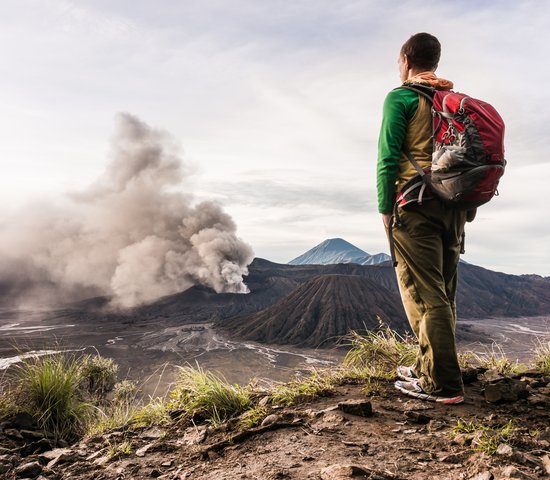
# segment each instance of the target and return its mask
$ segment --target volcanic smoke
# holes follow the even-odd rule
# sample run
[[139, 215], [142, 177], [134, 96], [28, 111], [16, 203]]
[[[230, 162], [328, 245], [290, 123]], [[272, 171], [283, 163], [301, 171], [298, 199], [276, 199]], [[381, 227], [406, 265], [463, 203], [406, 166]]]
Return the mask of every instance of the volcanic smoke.
[[57, 303], [98, 295], [110, 295], [112, 307], [126, 308], [152, 302], [160, 297], [178, 292], [197, 284], [209, 286], [217, 292], [247, 293], [248, 289], [242, 280], [253, 257], [252, 248], [236, 236], [236, 225], [217, 203], [207, 201], [193, 205], [193, 195], [176, 190], [186, 182], [179, 146], [168, 133], [152, 128], [130, 114], [117, 114], [116, 130], [112, 140], [112, 160], [102, 177], [84, 191], [65, 196], [61, 205], [42, 203], [24, 207], [14, 218], [0, 223], [0, 296], [21, 303]]

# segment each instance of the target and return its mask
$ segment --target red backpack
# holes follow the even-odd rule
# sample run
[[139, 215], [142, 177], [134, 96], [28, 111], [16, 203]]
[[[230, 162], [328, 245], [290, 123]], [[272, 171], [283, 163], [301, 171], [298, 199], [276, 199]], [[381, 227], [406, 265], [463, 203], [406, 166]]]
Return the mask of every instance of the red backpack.
[[433, 125], [433, 150], [431, 170], [425, 173], [409, 152], [406, 152], [409, 159], [422, 178], [423, 183], [436, 195], [447, 203], [461, 209], [471, 209], [487, 203], [493, 196], [498, 195], [497, 187], [506, 165], [503, 142], [505, 126], [501, 117], [491, 104], [475, 99], [464, 94], [447, 90], [436, 90], [418, 85], [402, 86], [426, 97], [432, 103]]

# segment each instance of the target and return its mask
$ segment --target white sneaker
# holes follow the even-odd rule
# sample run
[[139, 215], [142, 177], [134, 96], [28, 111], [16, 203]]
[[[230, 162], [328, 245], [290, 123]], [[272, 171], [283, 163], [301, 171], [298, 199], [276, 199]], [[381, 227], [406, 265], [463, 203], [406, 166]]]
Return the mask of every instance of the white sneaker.
[[438, 394], [430, 394], [424, 391], [420, 385], [418, 380], [414, 379], [410, 381], [401, 381], [399, 380], [395, 382], [395, 388], [402, 392], [405, 395], [423, 400], [445, 404], [459, 404], [464, 402], [464, 395], [456, 395], [446, 396]]
[[418, 378], [412, 367], [406, 366], [400, 365], [402, 366], [398, 366], [396, 370], [397, 376], [400, 380], [410, 381]]

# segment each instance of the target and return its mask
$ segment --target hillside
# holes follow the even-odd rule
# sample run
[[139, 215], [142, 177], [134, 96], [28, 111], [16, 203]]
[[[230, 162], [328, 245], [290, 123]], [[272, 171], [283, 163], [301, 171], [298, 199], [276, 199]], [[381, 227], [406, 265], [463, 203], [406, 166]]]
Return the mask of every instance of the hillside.
[[368, 278], [357, 275], [347, 275], [327, 274], [314, 277], [301, 285], [285, 298], [258, 313], [219, 322], [217, 326], [234, 337], [273, 344], [289, 344], [306, 347], [332, 346], [352, 330], [376, 329], [379, 325], [378, 316], [397, 331], [403, 332], [409, 328], [397, 294], [386, 289]]
[[217, 426], [198, 419], [193, 423], [178, 422], [139, 428], [118, 428], [101, 435], [89, 436], [79, 443], [50, 451], [49, 442], [28, 426], [25, 430], [8, 423], [9, 428], [0, 433], [0, 475], [7, 480], [24, 478], [90, 480], [150, 479], [209, 480], [259, 479], [264, 480], [334, 480], [359, 479], [384, 480], [541, 479], [550, 476], [550, 392], [547, 379], [527, 378], [528, 398], [500, 404], [488, 403], [483, 394], [486, 383], [478, 378], [466, 387], [467, 400], [463, 405], [447, 406], [422, 402], [398, 395], [389, 382], [381, 382], [375, 391], [361, 383], [342, 382], [320, 396], [304, 397], [292, 407], [264, 401], [269, 397], [259, 396], [257, 401], [263, 405], [257, 426], [239, 427], [239, 416]]

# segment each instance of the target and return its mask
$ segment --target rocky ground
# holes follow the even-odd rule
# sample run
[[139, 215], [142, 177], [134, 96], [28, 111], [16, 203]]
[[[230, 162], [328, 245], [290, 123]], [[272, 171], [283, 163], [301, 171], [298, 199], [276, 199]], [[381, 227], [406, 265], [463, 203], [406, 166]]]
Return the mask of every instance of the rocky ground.
[[[0, 477], [7, 479], [136, 479], [149, 478], [172, 479], [282, 479], [341, 480], [351, 478], [380, 479], [531, 479], [550, 478], [550, 379], [533, 373], [515, 379], [474, 375], [467, 387], [465, 404], [446, 406], [409, 399], [396, 392], [390, 382], [382, 383], [375, 394], [366, 395], [364, 385], [347, 384], [337, 387], [333, 395], [316, 399], [288, 408], [268, 404], [266, 396], [259, 402], [266, 404], [267, 415], [259, 426], [242, 431], [234, 420], [217, 427], [198, 424], [183, 424], [129, 431], [122, 430], [86, 439], [76, 445], [51, 445], [51, 441], [35, 430], [31, 419], [23, 415], [2, 424], [0, 432]], [[490, 456], [481, 449], [489, 446], [496, 452]], [[509, 425], [513, 427], [505, 431], [500, 427]], [[456, 423], [464, 427], [457, 432]]]

